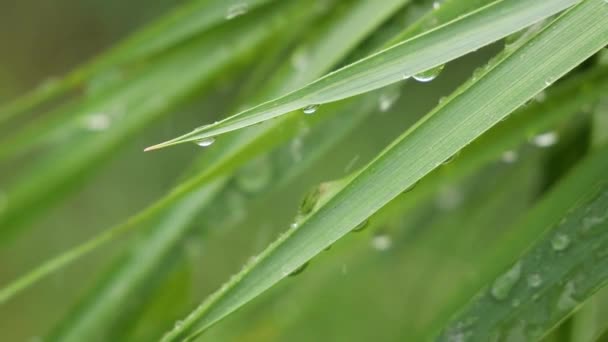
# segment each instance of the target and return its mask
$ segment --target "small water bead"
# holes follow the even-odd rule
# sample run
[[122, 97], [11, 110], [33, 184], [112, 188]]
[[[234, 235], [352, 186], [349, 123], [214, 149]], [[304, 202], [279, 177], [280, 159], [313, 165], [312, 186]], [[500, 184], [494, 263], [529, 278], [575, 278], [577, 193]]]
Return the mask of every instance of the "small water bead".
[[313, 114], [318, 110], [319, 106], [320, 105], [310, 105], [305, 107], [301, 110], [305, 113], [303, 114], [309, 114], [307, 115]]
[[427, 70], [421, 73], [414, 75], [413, 77], [416, 81], [426, 83], [426, 82], [430, 82], [437, 78], [443, 70], [445, 66], [441, 65], [432, 69]]
[[556, 144], [559, 140], [559, 138], [556, 132], [548, 132], [546, 133], [540, 134], [534, 137], [533, 136], [532, 143], [536, 146], [541, 148], [545, 148], [550, 147]]
[[554, 80], [552, 79], [548, 79], [544, 81], [546, 87], [547, 85], [547, 87], [552, 85], [554, 82]]
[[226, 14], [226, 20], [230, 20], [243, 15], [246, 14], [249, 10], [249, 5], [246, 3], [237, 3], [239, 4], [234, 4], [229, 7]]
[[530, 275], [527, 278], [528, 285], [533, 288], [536, 288], [543, 284], [541, 283], [543, 282], [542, 277], [538, 274], [535, 273]]
[[289, 272], [288, 276], [292, 277], [300, 274], [308, 267], [309, 263], [310, 262], [306, 262], [290, 273]]
[[215, 142], [215, 138], [211, 137], [207, 138], [200, 139], [195, 141], [195, 144], [201, 147], [206, 147], [210, 146]]
[[377, 234], [372, 238], [371, 243], [372, 247], [376, 250], [381, 251], [385, 251], [389, 249], [392, 245], [392, 241], [391, 237], [387, 234], [383, 233], [379, 234]]
[[570, 239], [567, 235], [563, 234], [557, 234], [552, 238], [551, 242], [552, 248], [556, 251], [562, 251], [569, 247], [570, 243]]
[[299, 225], [297, 222], [294, 222], [290, 224], [290, 228], [295, 230], [296, 229], [300, 226]]
[[84, 121], [85, 126], [88, 130], [97, 132], [106, 130], [110, 127], [111, 123], [111, 117], [104, 113], [95, 113], [89, 115], [85, 117], [85, 123]]
[[378, 107], [380, 111], [381, 112], [385, 112], [389, 111], [399, 98], [400, 96], [400, 92], [396, 89], [392, 90], [394, 91], [386, 91], [380, 94], [379, 98], [378, 99]]
[[362, 222], [354, 228], [353, 227], [352, 232], [360, 232], [366, 229], [369, 225], [369, 220], [366, 220]]
[[578, 301], [574, 297], [576, 291], [575, 284], [570, 280], [565, 286], [558, 299], [557, 304], [557, 308], [561, 311], [569, 311], [578, 305]]
[[518, 160], [518, 156], [519, 157], [517, 152], [512, 150], [511, 150], [503, 152], [501, 159], [501, 160], [506, 163], [510, 164], [514, 163]]
[[512, 268], [502, 275], [497, 278], [494, 282], [490, 291], [492, 296], [497, 300], [501, 301], [507, 299], [512, 289], [516, 284], [519, 280], [521, 276], [521, 263], [517, 262]]
[[235, 178], [235, 182], [240, 189], [247, 193], [255, 193], [260, 191], [266, 187], [272, 180], [274, 170], [271, 161], [266, 156], [262, 156], [251, 161], [244, 166], [237, 174]]
[[535, 94], [534, 100], [540, 103], [544, 102], [546, 98], [546, 94], [545, 91], [541, 91], [541, 92], [536, 95]]
[[441, 3], [438, 1], [434, 1], [433, 4], [433, 8], [434, 10], [438, 10], [441, 6]]
[[417, 186], [418, 182], [417, 182], [413, 184], [404, 190], [402, 193], [403, 194], [410, 192]]
[[317, 204], [318, 203], [321, 196], [321, 187], [317, 186], [317, 187], [305, 195], [300, 205], [299, 212], [302, 215], [307, 215], [311, 213], [314, 209]]

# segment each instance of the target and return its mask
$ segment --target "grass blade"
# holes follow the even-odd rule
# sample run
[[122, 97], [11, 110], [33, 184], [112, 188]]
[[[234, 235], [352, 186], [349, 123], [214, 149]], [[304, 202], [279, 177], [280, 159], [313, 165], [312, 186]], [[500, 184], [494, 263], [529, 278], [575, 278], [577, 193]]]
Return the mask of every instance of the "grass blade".
[[559, 12], [576, 3], [576, 0], [563, 0], [544, 2], [527, 0], [518, 2], [506, 1], [498, 1], [470, 14], [455, 20], [427, 33], [392, 47], [328, 75], [299, 90], [223, 120], [217, 123], [197, 128], [193, 132], [146, 149], [153, 150], [181, 143], [194, 141], [211, 137], [256, 124], [307, 106], [318, 105], [343, 99], [373, 90], [402, 80], [406, 78], [441, 65], [491, 43]]
[[599, 50], [608, 42], [608, 27], [602, 24], [608, 19], [608, 9], [602, 0], [587, 0], [576, 6], [558, 19], [521, 48], [508, 55], [503, 61], [483, 75], [465, 91], [454, 95], [415, 127], [402, 136], [322, 207], [305, 221], [299, 228], [288, 232], [264, 252], [258, 262], [245, 269], [188, 316], [182, 324], [164, 337], [165, 342], [183, 338], [191, 339], [276, 283], [361, 223], [383, 206], [452, 156], [465, 146], [545, 88]]

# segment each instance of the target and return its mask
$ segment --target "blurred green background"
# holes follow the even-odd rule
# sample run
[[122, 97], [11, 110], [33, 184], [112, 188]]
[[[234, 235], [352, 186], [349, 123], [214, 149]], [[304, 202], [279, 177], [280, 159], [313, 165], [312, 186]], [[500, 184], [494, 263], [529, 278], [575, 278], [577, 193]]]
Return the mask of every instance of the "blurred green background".
[[[203, 336], [209, 341], [387, 341], [417, 340], [449, 307], [453, 294], [464, 288], [475, 289], [478, 276], [474, 251], [489, 249], [507, 226], [516, 221], [562, 169], [556, 165], [551, 173], [545, 172], [553, 153], [569, 153], [557, 147], [543, 150], [526, 145], [520, 149], [521, 158], [515, 163], [496, 160], [458, 184], [446, 184], [428, 200], [409, 205], [416, 208], [395, 216], [389, 229], [379, 227], [346, 237], [311, 263], [304, 273], [286, 280]], [[318, 183], [338, 178], [363, 165], [467, 78], [502, 46], [496, 44], [447, 65], [441, 76], [431, 83], [408, 82], [401, 86], [399, 101], [386, 112], [378, 110], [300, 176], [270, 193], [261, 191], [284, 170], [265, 155], [229, 181], [222, 199], [199, 214], [194, 228], [172, 259], [163, 264], [156, 279], [150, 282], [151, 299], [117, 329], [125, 340], [150, 341], [175, 323], [289, 226], [305, 193]], [[207, 150], [188, 145], [155, 153], [143, 153], [142, 148], [234, 111], [233, 103], [248, 70], [256, 67], [251, 61], [238, 66], [239, 70], [217, 77], [212, 84], [133, 138], [95, 172], [95, 176], [46, 213], [30, 222], [31, 228], [0, 249], [0, 285], [10, 281], [44, 261], [127, 218], [170, 190], [195, 158]], [[179, 1], [58, 0], [52, 1], [1, 1], [0, 6], [0, 103], [13, 98], [41, 83], [65, 73], [109, 47], [128, 34], [177, 5]], [[52, 330], [79, 300], [88, 292], [115, 257], [139, 237], [137, 232], [105, 247], [41, 282], [0, 307], [0, 341], [38, 341]], [[44, 147], [10, 164], [0, 164], [0, 190], [18, 174], [20, 169], [46, 152]], [[289, 158], [281, 163], [297, 163], [307, 141], [296, 137], [280, 147]], [[505, 196], [493, 197], [497, 191]]]

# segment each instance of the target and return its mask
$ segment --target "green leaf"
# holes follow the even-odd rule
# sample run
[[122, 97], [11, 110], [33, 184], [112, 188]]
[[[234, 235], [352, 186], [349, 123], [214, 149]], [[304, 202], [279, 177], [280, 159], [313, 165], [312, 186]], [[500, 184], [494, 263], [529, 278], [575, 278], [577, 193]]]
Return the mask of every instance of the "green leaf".
[[602, 24], [608, 19], [608, 9], [602, 0], [587, 0], [574, 7], [519, 49], [506, 56], [503, 61], [482, 75], [466, 89], [454, 95], [395, 142], [355, 177], [325, 205], [309, 217], [298, 229], [289, 231], [267, 249], [255, 263], [247, 267], [188, 316], [183, 323], [164, 337], [165, 341], [194, 337], [263, 292], [364, 221], [371, 215], [448, 159], [479, 136], [545, 88], [603, 47], [608, 41], [608, 27]]
[[527, 1], [498, 1], [431, 31], [371, 56], [328, 75], [303, 88], [213, 124], [197, 128], [192, 132], [172, 140], [147, 148], [152, 150], [186, 142], [190, 142], [215, 136], [259, 123], [307, 106], [316, 106], [361, 94], [396, 82], [442, 65], [557, 13], [576, 3], [576, 0], [561, 0], [549, 2]]
[[[438, 340], [447, 342], [456, 336], [461, 336], [468, 341], [486, 341], [495, 337], [520, 336], [527, 340], [537, 340], [548, 333], [562, 320], [570, 315], [583, 301], [608, 282], [608, 271], [604, 265], [605, 253], [608, 240], [603, 232], [608, 226], [608, 185], [598, 171], [607, 172], [605, 161], [602, 169], [600, 167], [591, 180], [578, 181], [579, 191], [561, 192], [562, 197], [554, 196], [546, 200], [556, 207], [552, 211], [538, 212], [550, 216], [530, 218], [530, 222], [543, 227], [552, 226], [540, 240], [486, 290], [477, 295], [471, 304], [444, 331]], [[595, 157], [606, 158], [606, 148]], [[570, 206], [566, 213], [561, 211], [566, 204]]]
[[[205, 35], [169, 53], [137, 77], [112, 89], [102, 97], [84, 101], [74, 108], [74, 120], [71, 124], [75, 129], [70, 131], [73, 135], [66, 144], [61, 144], [38, 160], [19, 176], [6, 190], [6, 205], [0, 213], [0, 241], [5, 242], [8, 236], [18, 232], [26, 221], [32, 219], [36, 213], [66, 193], [81, 181], [101, 163], [111, 156], [116, 149], [163, 114], [185, 100], [187, 96], [211, 82], [221, 71], [248, 56], [288, 24], [284, 16], [291, 18], [291, 25], [306, 23], [314, 14], [307, 12], [303, 0], [275, 6], [261, 17], [266, 25], [259, 25], [257, 17], [246, 17], [237, 25], [226, 25], [213, 35]], [[96, 120], [101, 113], [110, 126], [101, 132], [87, 127], [91, 118]], [[226, 49], [215, 49], [219, 39], [230, 46]], [[198, 58], [203, 53], [207, 58]]]

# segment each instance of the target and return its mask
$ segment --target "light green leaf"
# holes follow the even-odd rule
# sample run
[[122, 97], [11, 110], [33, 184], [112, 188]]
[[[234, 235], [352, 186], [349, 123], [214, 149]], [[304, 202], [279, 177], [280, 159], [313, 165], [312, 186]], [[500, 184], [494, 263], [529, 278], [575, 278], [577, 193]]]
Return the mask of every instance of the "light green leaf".
[[603, 0], [586, 0], [566, 13], [522, 47], [509, 55], [500, 63], [482, 75], [466, 89], [454, 95], [391, 145], [388, 149], [354, 178], [325, 205], [306, 220], [298, 229], [289, 231], [266, 250], [256, 262], [245, 269], [188, 316], [181, 325], [166, 335], [164, 341], [171, 341], [181, 338], [191, 339], [221, 319], [263, 292], [364, 221], [371, 215], [445, 161], [542, 90], [603, 47], [608, 41], [608, 27], [602, 24], [608, 19], [608, 9]]
[[439, 66], [491, 43], [559, 12], [576, 3], [576, 0], [560, 0], [548, 2], [526, 1], [498, 1], [431, 31], [371, 56], [328, 75], [303, 88], [213, 124], [201, 127], [192, 132], [172, 140], [147, 148], [152, 150], [186, 142], [190, 142], [215, 136], [259, 123], [307, 106], [316, 106], [354, 96], [394, 83]]

